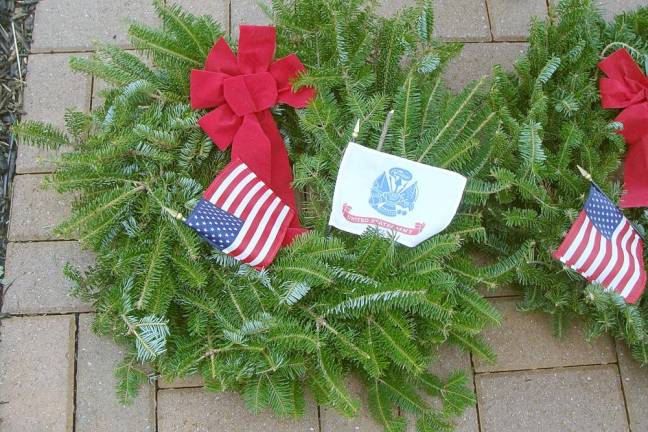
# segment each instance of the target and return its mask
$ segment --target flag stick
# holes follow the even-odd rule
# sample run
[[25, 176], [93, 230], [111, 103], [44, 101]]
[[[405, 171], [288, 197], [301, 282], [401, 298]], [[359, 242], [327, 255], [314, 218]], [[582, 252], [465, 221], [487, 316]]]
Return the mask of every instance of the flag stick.
[[184, 222], [186, 222], [186, 220], [184, 216], [180, 213], [174, 210], [164, 206], [162, 206], [162, 209], [166, 212], [172, 217], [177, 220]]
[[383, 128], [379, 141], [377, 149], [378, 151], [382, 151], [384, 144], [392, 118], [394, 114], [394, 110], [392, 110], [388, 112]]
[[352, 142], [354, 142], [355, 143], [359, 135], [360, 127], [360, 120], [358, 119], [355, 125], [352, 135]]
[[579, 165], [577, 165], [577, 167], [580, 173], [584, 178], [593, 183], [594, 183], [591, 174], [584, 169]]

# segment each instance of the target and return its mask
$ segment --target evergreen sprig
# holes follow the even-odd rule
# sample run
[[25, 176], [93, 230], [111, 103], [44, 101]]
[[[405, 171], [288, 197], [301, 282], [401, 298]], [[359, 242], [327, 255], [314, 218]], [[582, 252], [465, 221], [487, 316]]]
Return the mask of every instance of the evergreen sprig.
[[[406, 423], [400, 412], [416, 414], [419, 431], [451, 429], [451, 417], [475, 401], [464, 374], [454, 373], [446, 381], [428, 372], [438, 346], [448, 342], [492, 361], [494, 355], [479, 334], [485, 326], [499, 323], [499, 314], [476, 290], [511, 280], [513, 272], [528, 255], [529, 245], [524, 243], [488, 267], [479, 267], [471, 257], [471, 246], [484, 245], [487, 237], [482, 221], [488, 196], [508, 188], [507, 179], [490, 177], [506, 139], [501, 122], [490, 107], [489, 86], [482, 80], [456, 96], [449, 93], [440, 77], [447, 60], [457, 53], [461, 46], [437, 42], [432, 36], [433, 17], [429, 2], [388, 19], [376, 15], [374, 2], [362, 0], [275, 0], [268, 10], [278, 30], [278, 55], [296, 52], [309, 70], [293, 83], [317, 88], [317, 97], [305, 111], [276, 107], [274, 113], [294, 163], [296, 189], [304, 194], [303, 220], [311, 231], [280, 252], [272, 266], [260, 273], [210, 248], [174, 216], [189, 212], [213, 177], [230, 160], [227, 153], [217, 151], [196, 123], [201, 114], [188, 105], [190, 69], [202, 67], [207, 51], [223, 32], [209, 17], [198, 18], [155, 1], [163, 26], [158, 29], [134, 23], [130, 30], [131, 42], [149, 56], [148, 61], [114, 47], [102, 46], [93, 58], [71, 60], [72, 68], [114, 85], [103, 93], [104, 102], [91, 113], [68, 115], [68, 134], [43, 124], [25, 123], [16, 129], [23, 141], [51, 147], [68, 146], [74, 150], [63, 155], [51, 180], [58, 191], [76, 193], [72, 217], [58, 228], [61, 233], [77, 233], [82, 244], [96, 252], [96, 264], [84, 274], [68, 268], [77, 295], [93, 301], [97, 311], [95, 330], [131, 347], [118, 371], [120, 396], [126, 400], [145, 379], [135, 360], [149, 361], [166, 380], [200, 373], [209, 391], [238, 390], [249, 408], [256, 412], [268, 409], [284, 417], [303, 413], [305, 388], [318, 402], [354, 416], [360, 405], [348, 390], [348, 377], [357, 376], [368, 388], [370, 410], [387, 431], [403, 431]], [[465, 200], [453, 224], [443, 233], [411, 249], [371, 231], [360, 237], [337, 231], [328, 236], [326, 227], [339, 163], [357, 120], [361, 123], [359, 142], [375, 147], [388, 111], [396, 111], [383, 151], [457, 171], [469, 177]], [[428, 402], [424, 394], [441, 400], [441, 408]], [[529, 163], [541, 165], [538, 154]]]

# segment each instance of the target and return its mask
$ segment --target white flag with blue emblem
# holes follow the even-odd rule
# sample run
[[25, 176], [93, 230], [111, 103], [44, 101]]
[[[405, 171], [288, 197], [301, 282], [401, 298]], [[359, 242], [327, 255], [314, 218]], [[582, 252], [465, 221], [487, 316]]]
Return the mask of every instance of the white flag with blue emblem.
[[346, 149], [338, 174], [329, 224], [342, 230], [356, 234], [363, 234], [368, 227], [377, 227], [386, 235], [396, 233], [396, 241], [406, 246], [413, 247], [445, 229], [452, 222], [461, 201], [467, 178], [455, 172], [423, 164], [368, 148], [351, 142]]

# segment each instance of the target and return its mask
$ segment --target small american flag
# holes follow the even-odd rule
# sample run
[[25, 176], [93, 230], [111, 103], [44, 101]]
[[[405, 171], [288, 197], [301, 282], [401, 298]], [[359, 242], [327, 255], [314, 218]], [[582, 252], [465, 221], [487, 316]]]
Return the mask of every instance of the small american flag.
[[643, 241], [639, 234], [621, 212], [596, 186], [592, 185], [587, 202], [558, 250], [554, 253], [554, 257], [584, 276], [589, 282], [601, 284], [606, 290], [618, 292], [629, 303], [635, 303], [644, 290], [646, 282], [643, 254]]
[[262, 181], [240, 160], [235, 159], [216, 177], [186, 221], [187, 225], [193, 229], [214, 247], [231, 256], [256, 268], [263, 268], [271, 263], [280, 247], [294, 212]]

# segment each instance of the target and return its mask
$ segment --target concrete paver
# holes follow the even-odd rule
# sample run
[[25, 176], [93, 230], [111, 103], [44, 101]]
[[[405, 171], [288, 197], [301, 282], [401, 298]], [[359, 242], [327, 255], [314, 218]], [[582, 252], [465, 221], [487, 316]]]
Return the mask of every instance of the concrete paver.
[[235, 393], [211, 393], [199, 388], [186, 388], [184, 389], [167, 389], [158, 391], [158, 432], [205, 432], [209, 431], [246, 432], [272, 431], [291, 432], [313, 432], [318, 430], [318, 423], [317, 406], [311, 401], [307, 402], [304, 416], [297, 420], [280, 420], [267, 413], [253, 414], [246, 409], [240, 395]]
[[517, 299], [496, 299], [491, 302], [501, 312], [503, 319], [502, 326], [493, 328], [487, 328], [483, 334], [484, 338], [495, 349], [498, 359], [496, 364], [489, 364], [475, 356], [475, 368], [476, 372], [504, 371], [565, 366], [614, 363], [617, 358], [611, 338], [604, 336], [597, 339], [590, 344], [585, 341], [581, 326], [577, 321], [567, 330], [563, 339], [556, 338], [552, 332], [551, 316], [543, 313], [521, 313], [516, 310]]
[[31, 317], [17, 317], [1, 320], [0, 332], [0, 429], [4, 432], [46, 431], [51, 432], [67, 432], [72, 431], [73, 418], [75, 323], [73, 315], [63, 316]]
[[72, 312], [85, 312], [91, 310], [91, 306], [70, 295], [72, 284], [63, 273], [64, 264], [69, 263], [82, 270], [91, 265], [94, 259], [92, 252], [82, 251], [78, 243], [74, 241], [57, 241], [55, 242], [9, 243], [7, 249], [6, 258], [6, 279], [11, 285], [4, 298], [3, 307], [3, 312], [13, 314], [59, 313]]
[[[166, 3], [170, 5], [174, 4], [180, 6], [186, 11], [197, 16], [208, 15], [220, 24], [222, 29], [226, 33], [228, 33], [229, 21], [229, 14], [230, 0], [167, 0]], [[235, 3], [237, 0], [233, 0]]]
[[62, 195], [50, 190], [43, 188], [44, 175], [22, 175], [14, 177], [12, 203], [8, 237], [10, 241], [52, 240], [56, 238], [52, 231], [57, 226], [69, 217], [71, 213], [70, 207], [73, 199], [68, 195]]
[[76, 432], [92, 432], [135, 431], [140, 432], [155, 431], [155, 387], [151, 385], [146, 385], [141, 388], [137, 397], [131, 405], [124, 406], [119, 403], [115, 393], [117, 381], [114, 374], [116, 368], [123, 357], [123, 351], [110, 338], [100, 337], [94, 334], [91, 329], [94, 314], [83, 314], [79, 316], [78, 347], [77, 385], [76, 396]]
[[102, 43], [111, 43], [123, 46], [129, 46], [127, 31], [129, 23], [133, 21], [150, 25], [156, 25], [159, 21], [150, 0], [46, 0], [39, 3], [36, 9], [32, 47], [32, 52], [69, 51], [91, 50], [97, 42]]
[[[486, 5], [484, 0], [433, 0], [433, 9], [435, 17], [435, 36], [443, 40], [462, 41], [491, 41], [491, 35]], [[417, 5], [417, 0], [382, 0], [379, 11], [384, 16], [391, 15], [404, 7]]]
[[197, 374], [195, 374], [188, 377], [181, 379], [177, 379], [171, 382], [169, 382], [163, 379], [158, 379], [158, 387], [161, 389], [184, 388], [191, 387], [201, 387], [205, 384], [201, 376]]
[[[64, 129], [64, 116], [67, 108], [72, 108], [83, 111], [87, 111], [89, 107], [90, 78], [77, 74], [70, 70], [68, 63], [72, 55], [66, 54], [38, 55], [34, 54], [29, 57], [28, 72], [24, 94], [23, 120], [32, 120], [50, 123], [59, 128]], [[17, 174], [52, 172], [54, 168], [52, 161], [58, 159], [58, 152], [38, 149], [27, 145], [19, 145], [16, 162], [16, 170]], [[86, 55], [76, 54], [81, 57]]]
[[644, 431], [648, 431], [648, 399], [648, 367], [642, 367], [633, 359], [627, 346], [621, 342], [617, 342], [617, 349], [619, 366], [623, 388], [629, 416], [630, 426], [633, 432]]
[[[259, 6], [256, 0], [231, 0], [231, 16], [230, 20], [231, 26], [230, 32], [231, 36], [234, 40], [238, 40], [238, 34], [240, 25], [270, 25], [270, 20]], [[269, 4], [267, 0], [264, 3]]]
[[447, 86], [454, 91], [459, 91], [472, 81], [479, 79], [491, 73], [494, 65], [498, 64], [502, 65], [505, 70], [512, 70], [514, 61], [526, 51], [527, 47], [527, 43], [510, 42], [512, 43], [505, 42], [501, 43], [469, 43], [465, 44], [461, 54], [450, 62], [444, 74]]
[[523, 41], [528, 39], [529, 28], [532, 17], [537, 17], [543, 20], [547, 15], [547, 5], [546, 0], [529, 0], [525, 1], [515, 0], [487, 0], [488, 7], [493, 36], [496, 41], [506, 40], [511, 41]]
[[378, 432], [383, 430], [382, 426], [372, 417], [368, 410], [368, 400], [366, 388], [357, 378], [349, 378], [347, 385], [348, 390], [354, 399], [361, 402], [361, 408], [356, 417], [350, 418], [345, 417], [333, 408], [320, 406], [320, 412], [321, 432], [327, 432], [349, 431], [368, 432]]
[[[474, 385], [474, 378], [471, 363], [471, 357], [469, 353], [463, 351], [455, 346], [442, 345], [437, 354], [439, 359], [430, 367], [430, 372], [436, 375], [442, 379], [447, 379], [452, 372], [459, 370], [464, 371], [469, 377], [468, 387], [472, 389]], [[479, 432], [479, 425], [476, 406], [466, 408], [462, 415], [454, 419], [455, 432]], [[416, 432], [416, 424], [411, 420], [406, 431], [411, 432]], [[434, 400], [436, 407], [441, 408], [438, 398]]]
[[476, 374], [476, 379], [481, 427], [481, 432], [567, 432], [604, 431], [629, 432], [622, 393], [616, 365], [584, 367], [484, 374]]

